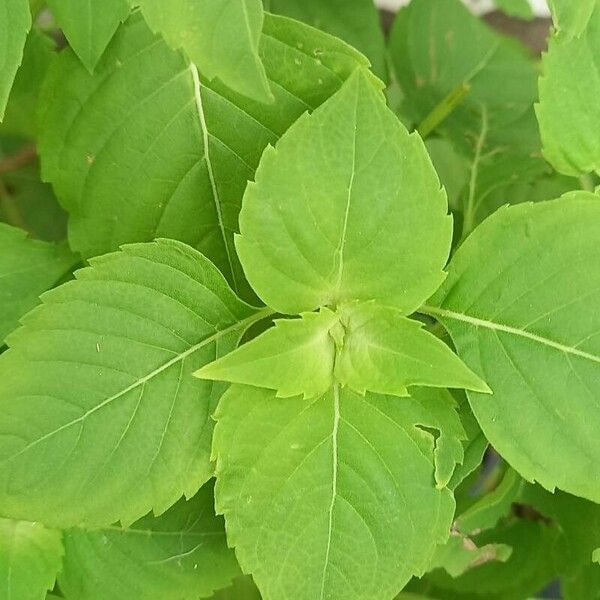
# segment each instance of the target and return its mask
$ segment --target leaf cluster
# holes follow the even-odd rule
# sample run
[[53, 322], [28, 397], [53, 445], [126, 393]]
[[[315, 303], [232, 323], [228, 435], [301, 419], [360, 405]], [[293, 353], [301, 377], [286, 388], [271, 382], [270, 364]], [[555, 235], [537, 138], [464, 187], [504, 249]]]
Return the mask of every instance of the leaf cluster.
[[[414, 0], [398, 12], [386, 38], [371, 0], [92, 0], [0, 1], [0, 600], [197, 600], [408, 600], [525, 600], [558, 579], [565, 600], [600, 598], [600, 473], [600, 204], [595, 189], [600, 177], [598, 54], [600, 47], [600, 6], [596, 0], [550, 2], [554, 25], [541, 64], [524, 47], [488, 27], [458, 0]], [[497, 0], [496, 7], [521, 20], [533, 17], [525, 0]]]

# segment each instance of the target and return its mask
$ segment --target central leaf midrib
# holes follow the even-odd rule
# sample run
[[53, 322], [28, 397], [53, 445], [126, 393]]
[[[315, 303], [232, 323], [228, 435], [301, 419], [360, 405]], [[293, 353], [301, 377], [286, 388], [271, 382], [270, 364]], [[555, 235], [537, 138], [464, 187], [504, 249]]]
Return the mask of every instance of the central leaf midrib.
[[600, 364], [600, 356], [580, 350], [573, 346], [569, 346], [540, 335], [515, 327], [483, 319], [447, 309], [424, 305], [419, 311], [434, 317], [443, 317], [467, 323], [476, 327], [482, 327], [490, 330], [499, 331], [527, 339], [565, 353], [577, 356]]
[[233, 287], [234, 291], [239, 292], [239, 287], [236, 275], [236, 271], [223, 218], [221, 203], [212, 164], [210, 157], [209, 138], [209, 133], [206, 121], [202, 99], [200, 79], [197, 67], [194, 63], [190, 63], [190, 69], [193, 81], [195, 102], [203, 138], [204, 152], [204, 157], [206, 164], [219, 227], [223, 241], [227, 260], [231, 274]]
[[254, 314], [223, 329], [204, 339], [161, 365], [143, 377], [137, 380], [125, 388], [114, 394], [75, 419], [68, 422], [28, 444], [16, 453], [2, 460], [0, 464], [13, 460], [44, 441], [73, 426], [84, 421], [90, 416], [126, 394], [151, 380], [174, 365], [183, 360], [202, 348], [234, 331], [239, 328], [244, 328], [263, 318], [264, 318], [274, 313], [269, 309], [262, 309]]
[[324, 600], [325, 585], [330, 558], [331, 545], [333, 533], [333, 513], [337, 496], [338, 447], [338, 433], [340, 418], [339, 384], [333, 385], [333, 422], [331, 438], [332, 438], [332, 487], [331, 500], [328, 512], [328, 528], [326, 549], [322, 575], [320, 595], [320, 600]]

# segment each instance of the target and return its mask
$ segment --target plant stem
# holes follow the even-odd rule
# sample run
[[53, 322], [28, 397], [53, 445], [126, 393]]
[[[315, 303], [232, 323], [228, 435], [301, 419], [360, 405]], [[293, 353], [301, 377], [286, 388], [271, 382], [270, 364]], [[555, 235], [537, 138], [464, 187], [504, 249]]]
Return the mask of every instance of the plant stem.
[[467, 82], [462, 82], [443, 99], [425, 118], [417, 128], [417, 130], [423, 139], [429, 136], [455, 109], [459, 106], [470, 91], [470, 86]]
[[463, 227], [461, 238], [461, 243], [467, 237], [474, 227], [475, 213], [475, 200], [479, 165], [482, 157], [482, 153], [488, 133], [488, 122], [487, 107], [481, 106], [481, 117], [482, 121], [480, 134], [476, 140], [475, 154], [471, 168], [469, 184], [469, 193], [464, 213]]

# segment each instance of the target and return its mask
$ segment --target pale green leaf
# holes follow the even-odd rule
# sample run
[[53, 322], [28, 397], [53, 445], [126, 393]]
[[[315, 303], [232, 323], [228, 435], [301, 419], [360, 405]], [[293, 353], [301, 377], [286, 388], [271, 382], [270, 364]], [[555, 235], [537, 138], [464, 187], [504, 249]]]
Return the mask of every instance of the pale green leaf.
[[387, 600], [400, 591], [412, 574], [424, 572], [436, 544], [446, 540], [455, 506], [448, 490], [434, 488], [434, 440], [430, 434], [416, 426], [409, 412], [412, 400], [368, 394], [366, 398], [336, 387], [316, 400], [277, 399], [272, 391], [234, 385], [223, 397], [218, 409], [213, 450], [217, 463], [216, 509], [225, 515], [228, 537], [244, 570], [252, 574], [265, 600], [308, 600], [334, 598], [349, 600]]
[[223, 519], [214, 515], [213, 484], [206, 484], [190, 501], [181, 500], [160, 517], [148, 515], [127, 528], [112, 526], [96, 530], [73, 529], [65, 532], [65, 549], [64, 566], [59, 578], [60, 589], [67, 600], [194, 600], [211, 596], [214, 590], [227, 586], [239, 572], [234, 553], [227, 546]]
[[595, 8], [598, 4], [597, 0], [548, 0], [555, 27], [559, 33], [566, 38], [577, 37], [583, 33], [588, 23]]
[[193, 63], [211, 80], [217, 77], [230, 88], [237, 92], [261, 102], [272, 102], [274, 97], [270, 90], [268, 78], [259, 55], [259, 44], [264, 17], [261, 0], [157, 0], [131, 0], [135, 4], [139, 4], [145, 19], [152, 30], [160, 34], [173, 49], [182, 49]]
[[283, 15], [302, 21], [338, 37], [344, 40], [360, 51], [370, 60], [373, 70], [377, 76], [383, 79], [387, 79], [387, 69], [385, 57], [385, 43], [383, 31], [381, 27], [379, 14], [372, 0], [354, 0], [350, 2], [346, 0], [270, 0], [268, 10]]
[[498, 9], [513, 17], [525, 20], [531, 20], [535, 16], [529, 0], [495, 0], [495, 3]]
[[56, 576], [61, 567], [63, 551], [61, 536], [60, 532], [44, 528], [41, 524], [0, 518], [0, 600], [44, 600], [47, 591], [54, 587]]
[[469, 369], [464, 364], [443, 341], [425, 330], [420, 322], [403, 317], [399, 310], [371, 303], [346, 307], [340, 317], [344, 332], [343, 343], [335, 362], [336, 380], [361, 393], [368, 391], [399, 396], [409, 396], [408, 386], [430, 386], [444, 388], [466, 388], [489, 394], [489, 387]]
[[217, 83], [207, 83], [184, 58], [151, 33], [139, 15], [134, 15], [120, 28], [96, 70], [91, 76], [70, 51], [64, 51], [51, 69], [44, 89], [40, 148], [44, 177], [53, 183], [57, 195], [70, 214], [70, 245], [87, 257], [115, 250], [123, 243], [152, 240], [156, 237], [176, 238], [197, 248], [218, 266], [235, 290], [252, 298], [233, 246], [233, 232], [237, 230], [237, 217], [247, 180], [252, 178], [265, 146], [275, 142], [304, 111], [315, 108], [336, 91], [347, 76], [367, 60], [359, 53], [335, 38], [283, 17], [266, 16], [260, 50], [276, 100], [271, 106], [250, 101]]
[[237, 299], [215, 267], [196, 251], [178, 242], [164, 240], [153, 243], [125, 246], [122, 251], [91, 260], [91, 267], [77, 272], [76, 279], [43, 296], [44, 303], [23, 320], [24, 326], [8, 337], [9, 350], [0, 356], [0, 422], [0, 504], [5, 515], [63, 527], [83, 525], [104, 526], [120, 520], [128, 524], [153, 509], [158, 514], [170, 507], [183, 493], [190, 498], [212, 474], [209, 455], [213, 424], [210, 417], [223, 388], [191, 377], [199, 367], [234, 348], [245, 329], [263, 315]]
[[452, 221], [447, 215], [446, 198], [420, 137], [409, 133], [386, 106], [383, 95], [375, 89], [368, 75], [362, 71], [352, 76], [337, 94], [311, 114], [300, 118], [274, 148], [268, 148], [263, 155], [254, 183], [248, 184], [240, 217], [240, 234], [236, 239], [236, 246], [247, 277], [256, 292], [266, 304], [283, 313], [297, 313], [323, 306], [335, 306], [355, 300], [376, 300], [396, 307], [405, 313], [411, 312], [441, 283], [452, 234]]
[[0, 0], [0, 121], [2, 121], [15, 76], [22, 60], [27, 34], [31, 25], [31, 16], [27, 0]]
[[8, 334], [17, 327], [19, 319], [37, 304], [40, 295], [58, 283], [71, 269], [77, 263], [77, 258], [63, 245], [56, 245], [27, 238], [25, 231], [0, 223], [0, 347]]
[[463, 244], [450, 263], [448, 279], [424, 311], [439, 319], [448, 330], [462, 359], [487, 382], [494, 396], [468, 392], [473, 411], [489, 441], [525, 479], [537, 481], [550, 490], [555, 487], [600, 502], [600, 477], [595, 466], [600, 460], [600, 444], [597, 433], [600, 422], [600, 410], [597, 400], [600, 390], [600, 271], [593, 267], [600, 262], [600, 199], [592, 193], [580, 192], [568, 194], [558, 200], [502, 209], [482, 224]]
[[600, 127], [600, 106], [597, 99], [600, 94], [600, 81], [594, 75], [600, 66], [600, 6], [598, 4], [580, 37], [569, 38], [558, 36], [551, 38], [548, 51], [543, 58], [543, 74], [539, 83], [540, 100], [537, 111], [545, 158], [559, 171], [568, 175], [576, 175], [593, 171], [600, 172], [600, 139], [595, 133]]
[[48, 5], [58, 25], [66, 36], [70, 46], [88, 70], [92, 73], [120, 23], [126, 19], [130, 12], [130, 7], [127, 0], [87, 0], [83, 2], [79, 0], [47, 0]]
[[195, 375], [200, 378], [246, 384], [277, 390], [277, 397], [287, 397], [302, 395], [308, 398], [323, 394], [332, 386], [335, 355], [335, 345], [331, 330], [340, 324], [338, 317], [326, 308], [319, 313], [305, 313], [300, 320], [275, 320], [275, 326], [256, 338], [216, 361], [201, 368]]

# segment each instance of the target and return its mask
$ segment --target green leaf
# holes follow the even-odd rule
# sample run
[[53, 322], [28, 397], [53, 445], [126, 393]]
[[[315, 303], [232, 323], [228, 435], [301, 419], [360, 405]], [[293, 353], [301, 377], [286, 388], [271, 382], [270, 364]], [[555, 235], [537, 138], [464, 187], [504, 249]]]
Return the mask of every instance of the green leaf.
[[29, 34], [24, 49], [22, 63], [16, 75], [4, 116], [4, 120], [0, 126], [0, 133], [33, 138], [37, 132], [37, 124], [34, 116], [36, 112], [39, 93], [44, 78], [55, 49], [55, 45], [51, 38], [41, 32], [37, 29], [33, 29]]
[[524, 20], [530, 20], [534, 18], [534, 13], [529, 0], [495, 0], [496, 7], [505, 13], [510, 16]]
[[597, 0], [577, 0], [577, 3], [570, 0], [548, 0], [555, 27], [560, 34], [565, 38], [578, 37], [583, 33], [597, 5]]
[[91, 267], [77, 272], [76, 279], [45, 295], [43, 305], [24, 318], [24, 326], [7, 339], [10, 349], [0, 356], [0, 420], [3, 424], [0, 440], [0, 504], [5, 515], [39, 521], [54, 526], [106, 526], [118, 520], [129, 524], [152, 509], [160, 515], [183, 494], [190, 498], [212, 474], [209, 455], [213, 424], [210, 417], [223, 388], [190, 377], [200, 366], [231, 350], [247, 327], [264, 315], [238, 300], [214, 266], [199, 253], [179, 242], [164, 240], [153, 243], [125, 246], [122, 251], [91, 260]]
[[[41, 181], [38, 161], [34, 159], [32, 163], [3, 175], [0, 182], [4, 185], [6, 192], [0, 195], [0, 220], [8, 224], [16, 226], [26, 231], [31, 237], [43, 240], [56, 242], [65, 240], [67, 231], [67, 215], [58, 203], [50, 185]], [[25, 146], [19, 152], [25, 153], [31, 151], [32, 147]]]
[[219, 267], [235, 290], [247, 298], [254, 297], [246, 283], [232, 242], [246, 181], [253, 176], [265, 146], [276, 141], [302, 113], [323, 103], [366, 58], [339, 40], [301, 24], [282, 17], [266, 16], [260, 50], [276, 100], [272, 105], [258, 104], [234, 93], [218, 83], [207, 83], [184, 58], [151, 33], [139, 15], [134, 15], [119, 30], [93, 75], [89, 74], [70, 51], [63, 52], [50, 71], [42, 96], [40, 151], [44, 177], [53, 183], [57, 195], [70, 214], [70, 245], [87, 257], [118, 249], [120, 244], [163, 237], [178, 239], [196, 247]]
[[570, 577], [583, 567], [588, 566], [594, 559], [594, 552], [600, 544], [600, 505], [559, 491], [552, 494], [544, 490], [539, 486], [527, 485], [522, 487], [519, 502], [532, 507], [554, 523], [560, 528], [561, 535], [552, 549], [552, 555], [558, 572], [565, 576]]
[[467, 392], [473, 411], [489, 441], [525, 479], [538, 481], [548, 489], [558, 488], [600, 502], [600, 481], [594, 466], [600, 459], [600, 445], [597, 434], [600, 418], [597, 398], [600, 393], [600, 311], [599, 305], [600, 271], [591, 267], [600, 261], [600, 201], [593, 193], [570, 193], [559, 200], [502, 209], [486, 221], [465, 241], [450, 263], [448, 279], [424, 311], [439, 319], [448, 330], [462, 359], [487, 382], [494, 396]]
[[[600, 83], [596, 77], [590, 77], [600, 66], [600, 4], [593, 12], [586, 27], [579, 37], [570, 38], [559, 36], [551, 38], [548, 51], [543, 58], [543, 74], [539, 83], [540, 100], [537, 111], [545, 158], [560, 172], [569, 175], [577, 175], [594, 171], [600, 172], [600, 141], [594, 133], [600, 126], [600, 107], [596, 100], [600, 92]], [[566, 91], [576, 90], [575, 94]]]
[[[451, 142], [454, 151], [464, 156], [467, 162], [466, 180], [463, 166], [459, 164], [451, 179], [463, 177], [460, 196], [451, 196], [452, 208], [463, 212], [462, 238], [466, 236], [480, 221], [487, 208], [487, 197], [493, 191], [519, 183], [529, 183], [537, 176], [548, 171], [548, 167], [539, 157], [541, 146], [533, 106], [537, 96], [537, 71], [532, 59], [516, 42], [503, 37], [489, 28], [458, 0], [414, 0], [408, 7], [399, 11], [390, 36], [390, 53], [396, 77], [405, 97], [401, 109], [423, 133], [434, 131]], [[440, 173], [444, 184], [448, 179], [447, 170]], [[444, 158], [448, 160], [447, 149]]]
[[67, 600], [177, 600], [194, 600], [211, 596], [214, 590], [227, 586], [240, 571], [233, 552], [227, 546], [223, 519], [214, 515], [213, 484], [206, 484], [190, 501], [181, 500], [160, 517], [149, 515], [125, 529], [114, 526], [96, 530], [73, 529], [65, 532], [65, 550], [64, 567], [59, 577], [60, 589]]
[[504, 544], [488, 544], [478, 547], [470, 538], [453, 533], [447, 543], [437, 547], [431, 565], [431, 569], [437, 569], [442, 568], [450, 575], [455, 578], [458, 577], [470, 569], [492, 561], [506, 562], [509, 558], [512, 552], [512, 548]]
[[435, 443], [434, 455], [436, 488], [440, 489], [446, 487], [451, 479], [457, 467], [463, 463], [464, 453], [462, 442], [466, 439], [466, 434], [457, 411], [457, 405], [449, 390], [416, 387], [411, 389], [411, 401], [400, 400], [405, 415], [410, 417], [417, 426], [429, 430], [434, 429]]
[[477, 545], [496, 544], [512, 547], [513, 551], [506, 561], [492, 560], [468, 570], [461, 576], [455, 579], [442, 570], [437, 570], [426, 577], [426, 582], [433, 597], [445, 600], [512, 600], [532, 597], [553, 579], [555, 573], [552, 561], [549, 557], [548, 550], [554, 544], [559, 530], [544, 523], [525, 520], [515, 520], [496, 530], [487, 531], [475, 537], [474, 541]]
[[482, 497], [455, 519], [454, 528], [461, 533], [469, 534], [494, 527], [500, 519], [509, 514], [512, 504], [519, 496], [524, 482], [515, 471], [509, 468], [496, 488]]
[[383, 95], [376, 90], [365, 72], [358, 72], [349, 79], [338, 93], [312, 114], [301, 117], [274, 148], [265, 150], [254, 182], [247, 187], [240, 217], [240, 235], [236, 239], [236, 246], [247, 277], [258, 295], [266, 304], [283, 313], [299, 313], [323, 306], [335, 306], [355, 300], [377, 300], [410, 314], [445, 278], [442, 269], [448, 255], [453, 225], [447, 214], [446, 198], [420, 137], [416, 134], [410, 135], [385, 104]]
[[211, 600], [261, 600], [261, 596], [251, 577], [246, 576], [244, 577], [239, 577], [234, 580], [233, 585], [215, 593]]
[[336, 380], [360, 393], [367, 390], [378, 393], [405, 396], [409, 395], [408, 386], [429, 386], [445, 388], [467, 388], [484, 393], [490, 392], [486, 384], [469, 369], [462, 362], [443, 341], [422, 328], [422, 323], [401, 316], [401, 312], [393, 308], [378, 306], [372, 302], [342, 309], [341, 320], [344, 331], [343, 344], [335, 363]]
[[265, 600], [312, 600], [317, 597], [371, 600], [390, 598], [401, 590], [412, 574], [424, 572], [436, 544], [446, 540], [455, 506], [448, 490], [434, 488], [434, 440], [430, 434], [416, 426], [410, 414], [412, 400], [368, 394], [364, 397], [336, 387], [318, 399], [277, 399], [273, 391], [234, 385], [223, 397], [218, 408], [213, 450], [217, 463], [216, 509], [225, 515], [229, 543], [233, 545], [243, 570], [252, 574]]
[[[403, 110], [410, 115], [414, 123], [420, 123], [446, 98], [462, 86], [468, 93], [438, 129], [471, 151], [481, 134], [482, 111], [487, 115], [487, 144], [494, 146], [511, 142], [522, 145], [525, 140], [528, 148], [537, 141], [533, 111], [533, 103], [537, 96], [537, 73], [532, 60], [518, 44], [494, 32], [468, 10], [460, 0], [413, 0], [409, 6], [398, 11], [390, 37], [389, 48], [395, 74], [405, 95]], [[528, 125], [524, 127], [522, 121], [528, 117]]]
[[470, 167], [468, 159], [457, 151], [449, 140], [442, 138], [431, 138], [426, 140], [425, 145], [441, 182], [444, 187], [447, 194], [449, 207], [453, 210], [461, 209], [461, 198], [469, 180], [470, 171]]
[[461, 423], [466, 434], [466, 438], [463, 442], [463, 451], [464, 457], [461, 464], [457, 466], [448, 485], [450, 489], [454, 490], [472, 473], [481, 465], [486, 451], [488, 447], [488, 442], [480, 428], [471, 410], [465, 393], [461, 391], [455, 390], [454, 394], [458, 396], [458, 411]]
[[270, 0], [268, 11], [283, 15], [305, 22], [315, 27], [340, 38], [359, 50], [369, 59], [376, 75], [384, 80], [388, 78], [385, 55], [385, 41], [383, 31], [380, 25], [379, 13], [372, 0], [354, 0], [350, 3], [346, 0]]
[[133, 4], [139, 4], [145, 19], [152, 30], [161, 34], [172, 49], [183, 49], [191, 61], [211, 80], [217, 77], [226, 85], [235, 91], [260, 102], [272, 102], [274, 98], [259, 53], [259, 44], [264, 17], [261, 0], [169, 0], [168, 4], [162, 0], [133, 0]]
[[54, 587], [56, 576], [61, 567], [63, 551], [61, 536], [60, 532], [46, 529], [41, 524], [0, 518], [0, 579], [2, 586], [0, 593], [1, 600], [43, 600], [46, 596], [46, 592]]
[[56, 245], [29, 239], [22, 230], [0, 223], [0, 346], [8, 334], [17, 327], [19, 319], [38, 303], [38, 297], [44, 292], [58, 283], [71, 269], [77, 263], [77, 258], [63, 245]]
[[3, 120], [5, 110], [16, 73], [21, 63], [27, 35], [31, 25], [31, 16], [27, 0], [0, 0], [0, 39], [2, 43], [0, 47], [0, 121]]
[[569, 577], [563, 577], [561, 580], [561, 590], [564, 600], [580, 600], [584, 598], [587, 600], [600, 600], [600, 565], [590, 565], [582, 568], [575, 574]]
[[327, 308], [318, 313], [305, 313], [300, 320], [276, 320], [274, 327], [230, 353], [203, 367], [193, 375], [200, 378], [246, 384], [277, 390], [277, 397], [289, 397], [299, 395], [309, 398], [324, 394], [333, 384], [333, 374], [335, 355], [335, 347], [331, 329], [339, 325], [338, 317]]
[[47, 0], [48, 5], [57, 23], [65, 34], [70, 46], [89, 72], [93, 72], [99, 60], [119, 26], [127, 17], [131, 11], [127, 0], [89, 0], [85, 2], [78, 0]]

